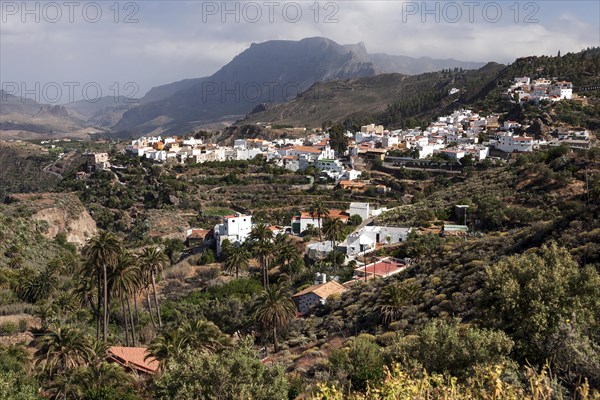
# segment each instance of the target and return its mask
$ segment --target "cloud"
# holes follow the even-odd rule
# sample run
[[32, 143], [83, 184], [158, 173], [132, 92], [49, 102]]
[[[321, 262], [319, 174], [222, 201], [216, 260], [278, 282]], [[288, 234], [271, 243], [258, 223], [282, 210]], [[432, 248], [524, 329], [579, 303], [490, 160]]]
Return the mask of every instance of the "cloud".
[[[238, 4], [238, 16], [210, 11], [212, 5], [220, 7], [224, 2], [180, 1], [176, 2], [156, 1], [135, 3], [137, 8], [124, 9], [126, 3], [121, 2], [118, 17], [109, 7], [113, 2], [102, 3], [102, 18], [96, 23], [90, 23], [79, 9], [72, 23], [65, 18], [54, 24], [42, 19], [38, 24], [30, 17], [23, 23], [22, 16], [3, 13], [0, 28], [0, 66], [3, 82], [42, 82], [57, 81], [98, 82], [107, 89], [115, 83], [136, 82], [142, 94], [154, 86], [182, 79], [210, 75], [254, 42], [281, 39], [296, 40], [313, 36], [323, 36], [343, 44], [364, 42], [369, 52], [383, 52], [417, 57], [454, 58], [469, 61], [495, 61], [507, 63], [518, 57], [535, 54], [555, 54], [560, 49], [563, 53], [599, 45], [599, 21], [590, 16], [598, 12], [598, 5], [590, 7], [588, 1], [578, 7], [566, 2], [540, 2], [537, 9], [528, 9], [521, 3], [518, 15], [509, 7], [515, 3], [495, 2], [501, 5], [501, 18], [495, 20], [494, 8], [484, 1], [472, 12], [461, 2], [365, 1], [282, 2], [271, 11], [262, 1], [253, 2], [262, 10], [259, 20], [248, 2]], [[137, 23], [124, 23], [124, 19], [132, 13]], [[301, 7], [301, 18], [295, 18], [297, 6]], [[227, 2], [230, 11], [234, 3]], [[459, 5], [454, 10], [449, 4]]]

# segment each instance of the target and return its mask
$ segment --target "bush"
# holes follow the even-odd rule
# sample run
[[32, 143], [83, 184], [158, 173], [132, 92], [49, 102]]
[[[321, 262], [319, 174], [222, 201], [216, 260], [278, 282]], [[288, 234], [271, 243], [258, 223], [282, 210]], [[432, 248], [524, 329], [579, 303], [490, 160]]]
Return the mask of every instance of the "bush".
[[362, 335], [355, 340], [349, 349], [336, 350], [332, 352], [329, 360], [332, 371], [340, 376], [345, 375], [350, 382], [352, 389], [363, 392], [369, 387], [377, 386], [382, 381], [384, 376], [383, 365], [383, 359], [380, 347], [372, 341], [372, 337]]
[[267, 367], [263, 365], [257, 355], [251, 348], [250, 344], [242, 342], [237, 348], [217, 354], [205, 354], [194, 352], [184, 352], [181, 357], [166, 364], [160, 378], [155, 382], [157, 399], [195, 399], [202, 398], [225, 399], [284, 399], [288, 397], [289, 386], [284, 371], [278, 367]]
[[0, 325], [0, 335], [12, 335], [16, 333], [18, 329], [17, 325], [15, 323], [11, 322], [5, 322], [1, 324]]
[[482, 329], [462, 324], [446, 322], [442, 320], [434, 320], [426, 325], [417, 336], [410, 336], [399, 339], [390, 349], [391, 358], [406, 366], [412, 366], [416, 360], [426, 369], [431, 372], [446, 373], [456, 376], [460, 376], [472, 373], [472, 366], [492, 364], [503, 362], [513, 347], [513, 343], [504, 332]]

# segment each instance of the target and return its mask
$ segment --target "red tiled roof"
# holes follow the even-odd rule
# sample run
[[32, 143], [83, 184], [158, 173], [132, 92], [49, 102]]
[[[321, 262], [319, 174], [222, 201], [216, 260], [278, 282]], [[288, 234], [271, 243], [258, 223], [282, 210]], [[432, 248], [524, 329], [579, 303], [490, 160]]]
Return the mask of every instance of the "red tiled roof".
[[[340, 219], [344, 222], [348, 220], [349, 216], [345, 211], [341, 210], [329, 210], [329, 214], [328, 217], [332, 219]], [[313, 212], [312, 216], [309, 212], [302, 212], [300, 217], [303, 219], [317, 219], [317, 214]]]
[[129, 347], [111, 346], [108, 351], [109, 359], [118, 363], [127, 368], [151, 374], [155, 373], [159, 367], [159, 361], [153, 357], [146, 359], [145, 358], [148, 354], [147, 349], [143, 347]]
[[310, 146], [295, 146], [290, 150], [294, 150], [299, 152], [308, 153], [315, 153], [313, 154], [321, 153], [321, 150], [315, 148]]
[[373, 275], [377, 276], [382, 277], [388, 276], [399, 272], [404, 269], [406, 265], [395, 260], [390, 258], [386, 258], [379, 261], [375, 262], [362, 267], [356, 268], [355, 271], [362, 274]]
[[192, 229], [192, 231], [188, 238], [195, 239], [204, 239], [210, 231], [208, 230], [196, 229]]
[[309, 293], [313, 293], [319, 297], [325, 299], [330, 296], [337, 293], [341, 293], [347, 290], [342, 284], [334, 281], [330, 281], [328, 282], [308, 287], [301, 291], [293, 295], [292, 297], [300, 297]]

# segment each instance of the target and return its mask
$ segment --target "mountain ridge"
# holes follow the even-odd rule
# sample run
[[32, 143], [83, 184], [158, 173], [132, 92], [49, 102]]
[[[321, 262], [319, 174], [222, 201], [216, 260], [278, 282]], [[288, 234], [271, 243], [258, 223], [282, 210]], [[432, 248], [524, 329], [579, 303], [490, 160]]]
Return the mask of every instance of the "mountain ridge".
[[[228, 119], [232, 122], [242, 117], [260, 104], [271, 103], [276, 104], [290, 100], [315, 83], [375, 76], [385, 71], [407, 65], [412, 58], [405, 56], [374, 57], [381, 63], [381, 67], [374, 63], [363, 42], [343, 45], [322, 37], [313, 37], [297, 41], [285, 40], [274, 40], [261, 43], [252, 43], [249, 48], [236, 56], [226, 65], [209, 77], [184, 80], [153, 88], [140, 100], [140, 105], [125, 112], [122, 119], [114, 126], [114, 130], [139, 130], [146, 133], [166, 130], [174, 132], [191, 130], [194, 125]], [[454, 60], [437, 60], [426, 58], [416, 68], [433, 69], [438, 61], [445, 66], [449, 63], [471, 67], [479, 64], [461, 62]]]

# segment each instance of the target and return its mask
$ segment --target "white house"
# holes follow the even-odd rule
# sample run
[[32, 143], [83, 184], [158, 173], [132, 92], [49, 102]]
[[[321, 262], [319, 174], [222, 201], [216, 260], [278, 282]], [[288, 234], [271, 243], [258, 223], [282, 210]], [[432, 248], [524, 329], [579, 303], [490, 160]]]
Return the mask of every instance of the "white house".
[[453, 160], [460, 160], [460, 159], [465, 157], [466, 153], [465, 154], [465, 150], [457, 149], [443, 149], [439, 151], [439, 153]]
[[529, 152], [533, 151], [533, 137], [524, 137], [514, 136], [510, 131], [504, 134], [499, 136], [499, 141], [496, 147], [497, 149], [507, 153], [518, 152]]
[[385, 135], [382, 139], [382, 147], [385, 148], [396, 146], [399, 144], [399, 140], [398, 136]]
[[[311, 226], [315, 228], [319, 228], [319, 219], [317, 214], [312, 214], [308, 212], [302, 212], [298, 215], [293, 217], [291, 223], [292, 231], [296, 234], [300, 234], [305, 231]], [[340, 210], [331, 209], [328, 216], [323, 216], [333, 219], [339, 219], [345, 223], [348, 221], [349, 215], [346, 211]], [[322, 221], [320, 221], [321, 225], [322, 228]]]
[[350, 204], [350, 206], [347, 213], [351, 216], [356, 215], [358, 215], [364, 220], [368, 219], [371, 215], [370, 208], [370, 204], [368, 203], [364, 203], [354, 202]]
[[515, 79], [514, 77], [514, 82], [520, 86], [525, 85], [530, 85], [530, 78], [528, 77], [516, 77]]
[[336, 159], [326, 159], [322, 158], [324, 159], [318, 159], [315, 164], [315, 167], [320, 170], [325, 171], [332, 172], [336, 172], [338, 173], [343, 171], [344, 169], [340, 161]]
[[335, 281], [326, 282], [326, 275], [318, 273], [315, 279], [315, 285], [308, 287], [292, 296], [293, 301], [295, 302], [299, 312], [304, 313], [308, 312], [313, 307], [319, 304], [325, 304], [328, 297], [335, 294], [340, 294], [346, 291], [346, 287]]
[[378, 216], [383, 212], [388, 210], [385, 207], [379, 208], [372, 207], [369, 203], [354, 202], [350, 204], [349, 208], [346, 213], [350, 216], [355, 215], [359, 215], [363, 221], [369, 218]]
[[558, 96], [560, 100], [565, 99], [572, 99], [573, 93], [573, 86], [571, 82], [566, 82], [558, 82], [550, 87], [549, 96]]
[[353, 169], [346, 169], [342, 175], [341, 174], [340, 180], [346, 180], [350, 181], [358, 179], [361, 175], [361, 171], [360, 171]]
[[362, 253], [371, 251], [376, 249], [376, 244], [392, 244], [406, 241], [412, 229], [412, 228], [391, 227], [379, 226], [366, 226], [358, 231], [348, 236], [345, 241], [338, 246], [338, 249], [350, 257], [356, 256]]
[[214, 235], [217, 246], [217, 255], [221, 254], [221, 246], [224, 240], [228, 240], [233, 244], [243, 244], [250, 234], [252, 227], [252, 216], [236, 213], [235, 215], [225, 216], [222, 223], [214, 226]]

